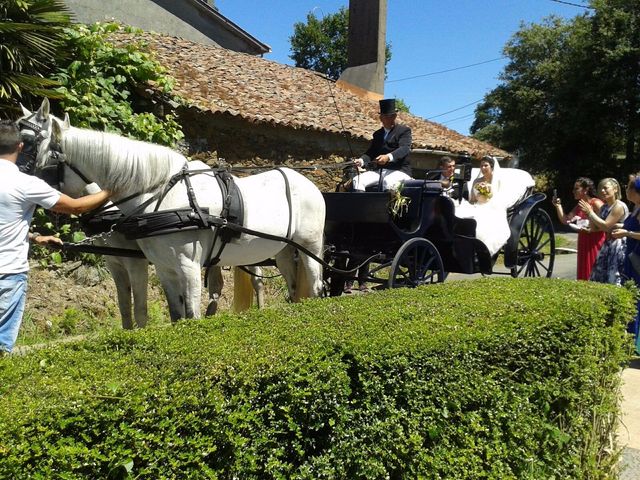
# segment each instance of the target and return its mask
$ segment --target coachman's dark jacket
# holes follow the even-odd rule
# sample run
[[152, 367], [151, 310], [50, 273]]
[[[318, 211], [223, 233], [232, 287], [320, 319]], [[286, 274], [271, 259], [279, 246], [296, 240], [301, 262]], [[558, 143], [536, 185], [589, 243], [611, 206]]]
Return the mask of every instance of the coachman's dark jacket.
[[411, 130], [407, 125], [396, 124], [390, 131], [386, 139], [384, 138], [385, 132], [384, 127], [374, 132], [372, 141], [369, 148], [361, 157], [365, 162], [366, 169], [374, 169], [379, 168], [375, 163], [370, 161], [375, 159], [379, 155], [391, 153], [393, 157], [393, 162], [386, 164], [383, 168], [391, 170], [399, 170], [411, 176], [411, 166], [409, 160], [409, 154], [411, 150], [412, 138]]

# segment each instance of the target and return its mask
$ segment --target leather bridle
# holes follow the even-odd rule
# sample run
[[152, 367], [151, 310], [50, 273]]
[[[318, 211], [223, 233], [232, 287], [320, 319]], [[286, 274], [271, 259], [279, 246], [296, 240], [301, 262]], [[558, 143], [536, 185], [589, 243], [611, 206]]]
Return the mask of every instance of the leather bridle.
[[51, 140], [48, 149], [46, 161], [39, 167], [37, 163], [37, 159], [40, 148], [44, 140], [50, 137], [49, 129], [44, 128], [46, 121], [41, 124], [37, 123], [37, 118], [38, 112], [34, 112], [33, 114], [17, 121], [18, 126], [23, 144], [23, 148], [16, 163], [20, 171], [31, 175], [35, 175], [41, 178], [51, 186], [59, 190], [64, 181], [65, 167], [69, 168], [87, 184], [93, 183], [78, 168], [68, 162], [59, 142]]

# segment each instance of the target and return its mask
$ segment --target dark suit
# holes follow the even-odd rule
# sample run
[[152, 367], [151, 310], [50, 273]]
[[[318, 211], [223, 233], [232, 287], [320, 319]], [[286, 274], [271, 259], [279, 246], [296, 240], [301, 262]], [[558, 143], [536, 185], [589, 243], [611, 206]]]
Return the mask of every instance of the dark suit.
[[[374, 132], [372, 141], [368, 149], [361, 157], [365, 162], [365, 167], [369, 170], [381, 168], [392, 170], [399, 170], [411, 176], [411, 166], [409, 160], [409, 154], [411, 150], [412, 136], [410, 128], [404, 125], [396, 124], [389, 132], [386, 139], [384, 138], [385, 132], [384, 127]], [[377, 165], [374, 161], [377, 156], [391, 153], [394, 160], [381, 167]]]

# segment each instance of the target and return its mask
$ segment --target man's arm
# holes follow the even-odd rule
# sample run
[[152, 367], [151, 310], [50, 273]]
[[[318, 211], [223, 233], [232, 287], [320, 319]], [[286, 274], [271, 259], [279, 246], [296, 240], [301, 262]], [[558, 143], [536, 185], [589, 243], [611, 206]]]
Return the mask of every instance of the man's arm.
[[363, 163], [367, 164], [377, 157], [383, 143], [384, 131], [383, 129], [379, 129], [373, 133], [369, 146], [366, 152], [359, 157], [363, 160]]
[[392, 161], [399, 161], [403, 159], [409, 155], [411, 151], [412, 137], [412, 130], [408, 127], [404, 126], [403, 130], [398, 137], [398, 148], [391, 152], [392, 157]]
[[84, 196], [76, 199], [64, 194], [61, 194], [60, 198], [56, 204], [49, 210], [51, 210], [57, 213], [70, 214], [80, 214], [97, 208], [104, 204], [109, 198], [111, 194], [109, 191], [103, 190], [97, 193]]

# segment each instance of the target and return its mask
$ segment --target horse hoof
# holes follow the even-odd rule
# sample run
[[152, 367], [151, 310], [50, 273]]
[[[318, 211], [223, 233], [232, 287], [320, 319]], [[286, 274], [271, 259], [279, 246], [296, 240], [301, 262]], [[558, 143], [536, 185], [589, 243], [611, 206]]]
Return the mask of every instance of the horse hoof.
[[216, 314], [217, 310], [218, 307], [217, 302], [210, 302], [207, 307], [206, 312], [206, 316], [211, 316]]

